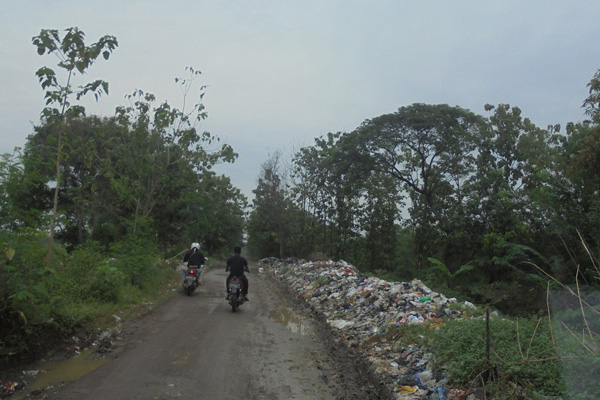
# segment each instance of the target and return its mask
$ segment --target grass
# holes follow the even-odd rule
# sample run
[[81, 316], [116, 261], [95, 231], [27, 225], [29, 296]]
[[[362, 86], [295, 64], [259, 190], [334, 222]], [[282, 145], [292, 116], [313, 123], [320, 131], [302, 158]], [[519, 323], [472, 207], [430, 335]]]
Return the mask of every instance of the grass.
[[483, 387], [497, 399], [532, 398], [535, 392], [548, 396], [555, 396], [564, 392], [559, 361], [552, 343], [547, 319], [541, 318], [522, 319], [497, 317], [490, 320], [491, 343], [489, 360], [486, 354], [486, 321], [484, 317], [449, 320], [431, 330], [427, 325], [404, 325], [390, 329], [387, 335], [408, 344], [421, 348], [434, 355], [430, 366], [438, 378], [448, 381], [449, 386], [465, 388]]
[[421, 325], [409, 325], [390, 328], [388, 336], [405, 344], [421, 348], [434, 355], [431, 366], [438, 378], [446, 380], [449, 386], [464, 388], [483, 388], [489, 395], [485, 398], [498, 400], [563, 398], [582, 400], [596, 400], [600, 398], [600, 304], [600, 270], [598, 262], [582, 239], [582, 244], [588, 253], [598, 281], [585, 287], [575, 278], [574, 285], [566, 285], [533, 264], [548, 280], [546, 301], [547, 313], [526, 318], [512, 317], [490, 317], [488, 327], [485, 313], [480, 308], [465, 319], [446, 320], [434, 329]]
[[14, 252], [14, 257], [0, 261], [0, 337], [0, 364], [7, 366], [37, 358], [50, 348], [74, 336], [86, 336], [113, 326], [117, 320], [126, 320], [146, 313], [173, 295], [173, 289], [180, 283], [171, 263], [160, 261], [159, 257], [139, 247], [129, 246], [121, 249], [121, 259], [110, 258], [92, 245], [78, 249], [71, 253], [56, 251], [53, 268], [48, 268], [34, 261], [43, 247], [40, 243], [40, 234], [9, 237], [6, 243]]

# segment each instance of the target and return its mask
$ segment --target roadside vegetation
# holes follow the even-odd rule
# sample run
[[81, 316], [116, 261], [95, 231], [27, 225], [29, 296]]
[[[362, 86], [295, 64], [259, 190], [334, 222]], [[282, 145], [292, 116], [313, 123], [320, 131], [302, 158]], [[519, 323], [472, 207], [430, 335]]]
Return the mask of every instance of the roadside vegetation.
[[237, 155], [228, 144], [219, 144], [219, 137], [197, 130], [198, 124], [208, 116], [202, 103], [204, 86], [197, 87], [200, 71], [186, 67], [186, 77], [174, 79], [181, 89], [183, 108], [179, 109], [156, 99], [154, 95], [138, 89], [127, 98], [129, 104], [119, 107], [113, 117], [88, 116], [79, 101], [83, 96], [94, 95], [97, 100], [108, 93], [108, 81], [82, 82], [96, 61], [109, 59], [118, 46], [117, 38], [107, 35], [88, 45], [84, 33], [76, 27], [65, 31], [43, 30], [32, 41], [40, 56], [49, 55], [57, 60], [56, 68], [42, 67], [36, 73], [48, 105], [41, 111], [41, 119], [23, 148], [0, 157], [0, 365], [5, 366], [40, 356], [47, 349], [74, 335], [90, 333], [130, 314], [168, 293], [176, 278], [170, 260], [189, 247], [190, 242], [201, 242], [205, 255], [217, 254], [241, 242], [246, 199], [227, 177], [218, 175], [210, 169], [219, 162], [235, 162]]
[[519, 317], [503, 315], [493, 312], [490, 316], [490, 308], [478, 306], [475, 311], [466, 310], [463, 318], [425, 325], [404, 325], [389, 328], [386, 339], [404, 342], [407, 346], [413, 346], [431, 354], [433, 367], [438, 379], [446, 381], [449, 387], [472, 390], [479, 389], [480, 398], [503, 399], [537, 399], [560, 398], [593, 400], [600, 397], [600, 387], [597, 381], [600, 365], [600, 294], [593, 290], [583, 294], [548, 286], [548, 314]]
[[56, 245], [52, 267], [46, 267], [43, 261], [47, 250], [47, 234], [33, 230], [24, 230], [14, 235], [1, 235], [2, 243], [9, 247], [13, 255], [9, 262], [4, 263], [1, 271], [2, 325], [0, 331], [3, 367], [33, 359], [72, 336], [87, 337], [115, 324], [115, 318], [124, 319], [139, 314], [141, 308], [159, 301], [169, 296], [178, 282], [172, 265], [161, 259], [141, 236], [125, 238], [110, 257], [94, 243], [89, 243], [69, 253]]

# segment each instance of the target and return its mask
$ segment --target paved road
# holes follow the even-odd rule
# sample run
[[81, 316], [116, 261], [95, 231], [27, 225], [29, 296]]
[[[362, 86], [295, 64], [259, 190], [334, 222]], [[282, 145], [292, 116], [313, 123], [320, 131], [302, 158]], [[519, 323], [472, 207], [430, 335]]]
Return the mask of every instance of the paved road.
[[314, 322], [302, 316], [273, 281], [255, 271], [249, 275], [251, 299], [234, 314], [224, 298], [225, 268], [211, 268], [203, 275], [203, 284], [193, 296], [187, 297], [181, 292], [173, 299], [129, 327], [120, 354], [74, 382], [44, 390], [33, 398], [46, 399], [108, 399], [112, 400], [121, 399], [270, 399], [370, 399], [352, 375], [336, 369], [342, 368], [326, 349]]

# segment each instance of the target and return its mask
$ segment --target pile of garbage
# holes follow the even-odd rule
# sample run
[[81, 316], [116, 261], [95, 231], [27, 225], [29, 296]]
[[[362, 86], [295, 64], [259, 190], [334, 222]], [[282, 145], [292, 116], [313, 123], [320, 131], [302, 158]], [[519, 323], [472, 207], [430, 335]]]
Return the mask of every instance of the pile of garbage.
[[397, 399], [423, 399], [436, 400], [469, 399], [465, 392], [457, 389], [447, 389], [444, 382], [436, 380], [429, 366], [432, 356], [423, 350], [390, 338], [387, 331], [403, 324], [442, 324], [442, 318], [462, 318], [464, 308], [475, 308], [473, 304], [466, 302], [460, 303], [454, 298], [448, 298], [431, 290], [419, 280], [408, 282], [389, 282], [379, 278], [362, 275], [355, 267], [343, 261], [308, 261], [292, 259], [284, 260], [269, 258], [260, 261], [260, 266], [302, 297], [313, 310], [326, 319], [330, 326], [336, 330], [349, 346], [368, 362], [372, 370], [390, 390]]

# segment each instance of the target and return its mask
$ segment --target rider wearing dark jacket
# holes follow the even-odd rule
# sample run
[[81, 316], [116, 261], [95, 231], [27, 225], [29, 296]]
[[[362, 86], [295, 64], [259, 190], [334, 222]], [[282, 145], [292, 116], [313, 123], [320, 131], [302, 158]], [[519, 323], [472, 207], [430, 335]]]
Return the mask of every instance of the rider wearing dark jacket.
[[200, 245], [197, 243], [192, 243], [190, 250], [184, 255], [183, 261], [187, 263], [188, 267], [193, 266], [199, 267], [205, 263], [205, 258], [203, 254], [200, 250]]
[[226, 280], [226, 289], [228, 292], [230, 279], [235, 276], [240, 277], [243, 283], [243, 290], [242, 290], [244, 298], [247, 302], [248, 284], [248, 280], [244, 273], [245, 272], [250, 272], [248, 267], [248, 263], [246, 259], [241, 256], [241, 247], [237, 245], [234, 249], [234, 255], [230, 257], [227, 261], [226, 272], [229, 271], [230, 273]]
[[[200, 250], [200, 246], [198, 242], [194, 242], [191, 246], [190, 250], [188, 250], [184, 256], [183, 261], [187, 263], [188, 273], [192, 268], [197, 271], [206, 261], [206, 260], [203, 254]], [[200, 284], [198, 273], [195, 273], [195, 279], [197, 284]], [[185, 273], [184, 278], [185, 280]]]

